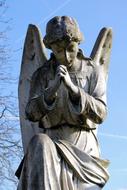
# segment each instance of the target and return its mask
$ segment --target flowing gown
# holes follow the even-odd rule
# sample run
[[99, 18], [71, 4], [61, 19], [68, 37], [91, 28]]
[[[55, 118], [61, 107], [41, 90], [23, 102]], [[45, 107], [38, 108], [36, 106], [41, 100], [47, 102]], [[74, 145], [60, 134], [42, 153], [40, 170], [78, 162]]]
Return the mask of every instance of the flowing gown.
[[80, 96], [77, 102], [73, 100], [63, 82], [61, 84], [54, 98], [54, 100], [51, 104], [47, 104], [44, 97], [44, 92], [46, 88], [50, 88], [55, 77], [56, 63], [50, 60], [45, 63], [45, 65], [37, 70], [32, 77], [30, 95], [29, 101], [26, 108], [26, 114], [29, 120], [34, 122], [39, 121], [39, 126], [42, 128], [43, 132], [36, 135], [30, 141], [24, 161], [19, 181], [18, 190], [92, 190], [99, 190], [103, 188], [109, 177], [106, 169], [108, 162], [105, 160], [100, 159], [100, 155], [98, 143], [96, 135], [97, 135], [98, 125], [102, 123], [107, 113], [106, 100], [106, 86], [103, 72], [99, 66], [94, 66], [91, 60], [87, 59], [80, 62], [80, 69], [69, 72], [72, 82], [79, 88]]

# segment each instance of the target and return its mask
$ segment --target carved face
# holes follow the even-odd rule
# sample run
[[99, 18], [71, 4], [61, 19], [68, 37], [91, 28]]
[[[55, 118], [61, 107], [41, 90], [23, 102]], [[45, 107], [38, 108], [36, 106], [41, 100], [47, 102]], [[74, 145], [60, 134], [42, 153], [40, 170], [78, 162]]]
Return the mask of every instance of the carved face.
[[64, 65], [68, 67], [71, 67], [76, 60], [77, 59], [78, 47], [78, 43], [73, 41], [69, 42], [67, 42], [64, 40], [60, 41], [59, 41], [55, 43], [51, 44], [51, 48], [56, 58], [59, 63]]

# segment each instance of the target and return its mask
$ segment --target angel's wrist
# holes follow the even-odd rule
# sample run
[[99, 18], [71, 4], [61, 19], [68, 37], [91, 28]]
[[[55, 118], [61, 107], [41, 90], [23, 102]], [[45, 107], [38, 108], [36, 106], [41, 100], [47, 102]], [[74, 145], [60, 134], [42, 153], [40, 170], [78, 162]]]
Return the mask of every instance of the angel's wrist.
[[78, 103], [80, 99], [80, 94], [79, 89], [76, 85], [74, 90], [74, 87], [73, 90], [70, 90], [69, 93], [70, 100], [76, 103]]
[[79, 97], [80, 93], [79, 94], [79, 89], [76, 85], [72, 84], [69, 88], [69, 93], [74, 96]]

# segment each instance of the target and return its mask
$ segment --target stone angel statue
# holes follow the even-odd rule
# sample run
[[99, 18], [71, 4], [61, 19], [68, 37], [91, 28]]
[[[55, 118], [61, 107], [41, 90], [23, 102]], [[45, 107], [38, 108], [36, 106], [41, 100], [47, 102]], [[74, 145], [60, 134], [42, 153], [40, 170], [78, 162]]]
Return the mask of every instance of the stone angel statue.
[[[67, 16], [56, 16], [47, 23], [45, 38], [44, 36], [43, 40], [38, 29], [35, 25], [29, 25], [24, 48], [19, 85], [19, 103], [21, 130], [24, 152], [24, 158], [19, 167], [16, 173], [19, 178], [18, 190], [99, 190], [103, 188], [109, 177], [107, 170], [108, 161], [100, 158], [100, 152], [97, 137], [98, 125], [103, 122], [107, 114], [106, 91], [106, 85], [108, 74], [108, 68], [112, 39], [112, 30], [109, 28], [103, 28], [100, 32], [89, 58], [85, 56], [79, 46], [80, 42], [83, 40], [83, 36], [75, 19]], [[52, 51], [49, 60], [46, 55], [46, 47]]]

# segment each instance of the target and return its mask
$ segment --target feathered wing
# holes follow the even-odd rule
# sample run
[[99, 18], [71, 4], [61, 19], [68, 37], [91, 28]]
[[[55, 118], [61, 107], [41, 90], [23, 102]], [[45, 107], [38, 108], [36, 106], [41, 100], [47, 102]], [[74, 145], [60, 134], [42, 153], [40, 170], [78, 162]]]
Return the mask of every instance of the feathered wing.
[[110, 28], [102, 28], [98, 36], [92, 51], [90, 56], [92, 59], [94, 63], [94, 64], [99, 65], [103, 68], [105, 80], [107, 81], [108, 74], [108, 70], [110, 58], [110, 54], [112, 45], [112, 29]]
[[26, 105], [28, 101], [30, 88], [30, 84], [31, 78], [33, 74], [38, 68], [42, 66], [47, 59], [45, 51], [45, 47], [42, 40], [41, 35], [37, 26], [33, 25], [30, 24], [28, 28], [24, 46], [24, 48], [22, 60], [21, 69], [19, 81], [19, 86], [18, 90], [19, 98], [19, 106], [20, 124], [21, 128], [22, 140], [24, 152], [25, 153], [29, 142], [33, 135], [37, 134], [39, 132], [38, 123], [34, 123], [29, 121], [26, 117], [25, 112]]

